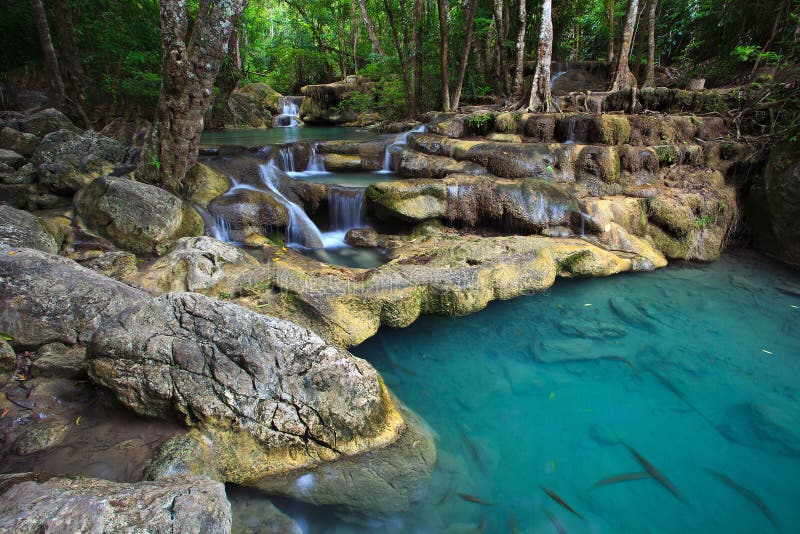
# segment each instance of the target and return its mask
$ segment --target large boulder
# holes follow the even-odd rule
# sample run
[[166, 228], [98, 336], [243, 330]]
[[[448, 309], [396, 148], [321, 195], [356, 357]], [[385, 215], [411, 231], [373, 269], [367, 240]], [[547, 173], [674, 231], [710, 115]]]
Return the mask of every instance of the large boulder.
[[8, 205], [0, 204], [0, 244], [12, 247], [30, 248], [50, 253], [57, 253], [59, 248], [56, 242], [39, 219], [29, 212], [16, 209]]
[[0, 131], [0, 148], [14, 151], [24, 156], [32, 156], [41, 139], [34, 135], [18, 131], [9, 127], [3, 127]]
[[13, 169], [16, 169], [22, 166], [26, 159], [20, 154], [12, 150], [0, 148], [0, 164], [4, 165]]
[[755, 247], [791, 265], [800, 266], [800, 209], [800, 158], [798, 154], [800, 150], [800, 143], [787, 143], [776, 146], [771, 152], [767, 166], [762, 175], [756, 179], [748, 197], [746, 207], [752, 231], [752, 239]]
[[34, 135], [41, 138], [50, 133], [60, 130], [68, 130], [79, 134], [81, 130], [71, 122], [69, 118], [55, 108], [49, 108], [43, 110], [19, 119], [16, 125], [20, 131]]
[[251, 189], [237, 189], [214, 199], [208, 204], [208, 212], [219, 221], [224, 221], [230, 239], [241, 242], [248, 235], [252, 233], [259, 233], [264, 234], [285, 229], [289, 220], [289, 213], [285, 205], [268, 192]]
[[[407, 508], [425, 483], [436, 457], [431, 435], [401, 413], [373, 367], [345, 351], [328, 344], [312, 332], [283, 320], [264, 316], [235, 305], [192, 293], [172, 293], [134, 305], [120, 314], [109, 315], [89, 345], [90, 375], [94, 381], [112, 390], [121, 402], [142, 416], [176, 418], [197, 429], [194, 433], [168, 441], [150, 471], [151, 477], [172, 473], [205, 473], [222, 480], [296, 496], [309, 501], [385, 511]], [[366, 487], [333, 485], [314, 482], [326, 472], [335, 480], [381, 479]], [[385, 468], [374, 470], [375, 458], [361, 460], [370, 452], [384, 458]], [[391, 445], [414, 436], [411, 444], [393, 449]]]
[[198, 204], [204, 207], [212, 200], [228, 191], [232, 185], [230, 179], [224, 174], [204, 164], [197, 162], [187, 174], [185, 181], [188, 192], [187, 198], [194, 204]]
[[221, 120], [226, 128], [266, 128], [271, 126], [273, 115], [280, 113], [278, 109], [280, 94], [265, 83], [250, 83], [237, 89], [232, 92], [225, 107], [222, 111]]
[[250, 280], [252, 275], [259, 270], [260, 262], [239, 248], [210, 237], [180, 238], [172, 251], [158, 260], [141, 273], [137, 281], [145, 288], [156, 292], [177, 291], [188, 291], [217, 295], [225, 293], [234, 294]]
[[0, 330], [12, 337], [12, 344], [17, 347], [37, 347], [54, 341], [70, 345], [88, 342], [98, 325], [101, 312], [120, 312], [126, 307], [147, 297], [145, 293], [110, 279], [69, 259], [29, 249], [15, 249], [0, 250], [0, 300], [3, 304], [0, 308]]
[[167, 252], [178, 238], [202, 235], [204, 227], [202, 218], [191, 206], [169, 192], [152, 185], [137, 182], [124, 178], [107, 176], [96, 180], [81, 190], [75, 198], [76, 210], [87, 227], [112, 241], [121, 248], [131, 252], [160, 255]]
[[230, 533], [232, 522], [230, 504], [227, 500], [224, 485], [203, 477], [190, 477], [129, 484], [98, 479], [74, 477], [55, 477], [41, 473], [0, 475], [0, 531], [30, 534], [44, 532], [151, 533], [198, 532], [217, 534]]
[[45, 185], [55, 194], [72, 195], [86, 185], [101, 176], [108, 174], [124, 161], [127, 150], [117, 141], [92, 131], [80, 135], [68, 130], [59, 130], [45, 136], [33, 156], [33, 161], [39, 175], [39, 182]]

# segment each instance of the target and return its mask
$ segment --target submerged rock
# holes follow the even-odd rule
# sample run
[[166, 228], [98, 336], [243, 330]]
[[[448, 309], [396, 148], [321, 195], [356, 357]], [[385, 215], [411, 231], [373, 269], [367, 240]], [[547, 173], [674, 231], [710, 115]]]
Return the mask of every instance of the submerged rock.
[[35, 216], [27, 211], [19, 210], [7, 205], [0, 204], [0, 245], [6, 245], [10, 247], [30, 248], [50, 253], [56, 253], [60, 247], [47, 231], [44, 224]]
[[171, 193], [157, 187], [123, 178], [107, 176], [94, 181], [75, 197], [76, 210], [87, 227], [109, 239], [121, 248], [131, 252], [160, 255], [164, 253], [181, 237], [203, 235], [203, 221], [199, 214], [190, 206]]
[[224, 485], [202, 477], [173, 478], [161, 481], [128, 484], [88, 478], [65, 478], [39, 473], [0, 475], [0, 530], [19, 533], [60, 532], [146, 532], [154, 533], [195, 532], [218, 534], [230, 532], [231, 524], [230, 505], [226, 498]]
[[[121, 402], [141, 415], [165, 418], [177, 417], [198, 431], [166, 443], [149, 473], [159, 476], [177, 473], [202, 473], [227, 481], [293, 495], [297, 478], [312, 473], [331, 473], [327, 477], [365, 480], [364, 485], [346, 489], [323, 484], [313, 485], [295, 496], [304, 500], [376, 511], [395, 511], [407, 508], [431, 472], [436, 457], [431, 436], [408, 415], [403, 415], [370, 364], [330, 345], [310, 331], [281, 320], [260, 315], [230, 303], [220, 302], [197, 294], [175, 293], [137, 304], [115, 316], [109, 315], [93, 338], [89, 350], [91, 379], [112, 390]], [[404, 443], [412, 435], [417, 444], [411, 454]]]
[[56, 378], [70, 378], [77, 379], [86, 377], [87, 367], [85, 348], [78, 346], [68, 347], [61, 343], [50, 343], [39, 348], [31, 366], [31, 372], [33, 376], [40, 376]]
[[34, 154], [32, 159], [39, 176], [39, 182], [47, 186], [53, 194], [72, 195], [83, 187], [99, 177], [109, 174], [125, 160], [126, 149], [117, 141], [92, 131], [80, 135], [68, 130], [59, 130], [45, 136]]
[[378, 247], [378, 234], [373, 228], [367, 227], [362, 228], [356, 228], [349, 230], [345, 236], [345, 241], [348, 245], [363, 247]]
[[302, 534], [303, 530], [292, 518], [282, 512], [272, 504], [264, 494], [250, 490], [227, 488], [228, 496], [231, 503], [232, 517], [232, 532], [243, 534]]
[[68, 425], [60, 421], [44, 421], [35, 425], [17, 438], [12, 449], [15, 454], [22, 455], [30, 455], [47, 449], [57, 445], [63, 440], [68, 429]]

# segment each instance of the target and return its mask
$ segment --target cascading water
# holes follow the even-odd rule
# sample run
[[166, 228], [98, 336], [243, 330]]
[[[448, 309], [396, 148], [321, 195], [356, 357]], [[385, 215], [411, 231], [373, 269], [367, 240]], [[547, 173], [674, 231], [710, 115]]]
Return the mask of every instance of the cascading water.
[[312, 143], [310, 149], [310, 153], [309, 160], [307, 168], [305, 172], [307, 173], [326, 174], [328, 173], [325, 168], [324, 163], [322, 159], [319, 155], [317, 151], [318, 143]]
[[278, 103], [281, 108], [282, 113], [276, 116], [273, 122], [275, 126], [282, 127], [294, 127], [300, 124], [298, 117], [299, 111], [299, 102], [302, 101], [302, 97], [294, 96], [280, 96]]
[[574, 144], [575, 127], [576, 123], [576, 119], [577, 118], [573, 117], [569, 119], [567, 137], [564, 143], [567, 144]]
[[378, 173], [389, 173], [393, 172], [391, 164], [391, 150], [395, 147], [405, 146], [407, 143], [408, 136], [412, 133], [425, 131], [425, 125], [422, 125], [417, 128], [405, 132], [395, 141], [387, 145], [382, 168]]
[[552, 92], [554, 84], [557, 80], [568, 72], [568, 65], [562, 64], [561, 62], [557, 62], [557, 73], [551, 77], [550, 84], [550, 88]]
[[280, 161], [280, 168], [286, 172], [295, 172], [296, 170], [294, 152], [293, 146], [284, 146], [279, 149], [278, 153], [278, 157]]
[[363, 226], [362, 213], [363, 213], [365, 190], [360, 188], [336, 187], [329, 187], [328, 194], [328, 202], [330, 229], [333, 231], [346, 231]]
[[223, 242], [230, 243], [231, 241], [229, 233], [230, 231], [230, 226], [223, 218], [213, 215], [199, 205], [194, 205], [194, 207], [201, 216], [205, 224], [207, 235]]
[[263, 183], [287, 209], [289, 218], [286, 230], [286, 244], [294, 244], [309, 248], [320, 248], [324, 247], [322, 233], [301, 207], [288, 199], [278, 188], [275, 182], [277, 167], [274, 162], [270, 162], [259, 166]]

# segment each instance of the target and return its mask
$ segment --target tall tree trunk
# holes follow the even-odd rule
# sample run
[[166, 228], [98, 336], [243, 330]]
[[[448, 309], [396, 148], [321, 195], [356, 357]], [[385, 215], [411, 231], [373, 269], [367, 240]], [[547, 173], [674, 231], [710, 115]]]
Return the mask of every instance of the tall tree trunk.
[[213, 83], [228, 49], [228, 43], [236, 21], [247, 0], [200, 0], [197, 14], [190, 37], [186, 41], [189, 24], [187, 0], [160, 0], [162, 47], [161, 87], [157, 111], [157, 117], [142, 170], [142, 177], [185, 198], [191, 194], [185, 182], [186, 173], [195, 164], [199, 150], [200, 137], [203, 130], [203, 116], [211, 103]]
[[423, 38], [424, 10], [424, 0], [413, 0], [412, 17], [413, 65], [414, 87], [414, 93], [412, 114], [416, 115], [421, 112], [422, 106], [422, 74], [423, 70], [422, 63], [423, 56], [422, 52]]
[[645, 80], [643, 86], [646, 87], [655, 85], [655, 51], [656, 47], [655, 38], [655, 28], [657, 4], [657, 0], [649, 0], [648, 25], [648, 56]]
[[440, 42], [441, 47], [440, 51], [441, 73], [442, 105], [442, 111], [449, 112], [450, 108], [449, 74], [448, 66], [449, 46], [447, 33], [448, 27], [448, 13], [446, 0], [437, 0], [437, 4], [439, 20]]
[[65, 93], [65, 98], [74, 114], [81, 119], [85, 128], [89, 129], [92, 125], [83, 108], [83, 103], [85, 99], [84, 86], [85, 77], [74, 37], [74, 25], [69, 0], [56, 0], [54, 6], [56, 18], [58, 22], [57, 26], [59, 42], [59, 48], [61, 59], [59, 63], [61, 70]]
[[553, 111], [550, 83], [550, 66], [552, 58], [553, 40], [552, 7], [552, 0], [542, 0], [542, 14], [537, 57], [537, 64], [527, 111], [536, 112], [540, 111], [549, 112]]
[[498, 67], [501, 85], [501, 90], [505, 95], [509, 94], [510, 88], [507, 64], [507, 57], [505, 47], [505, 36], [504, 11], [503, 0], [493, 0], [493, 8], [497, 37], [496, 41], [497, 49]]
[[615, 23], [614, 0], [606, 0], [606, 11], [609, 30], [609, 34], [607, 48], [608, 64], [613, 64], [615, 57], [615, 29], [616, 23]]
[[474, 34], [474, 18], [477, 5], [477, 0], [465, 0], [463, 4], [465, 31], [465, 40], [459, 65], [456, 83], [453, 93], [452, 102], [452, 109], [457, 110], [459, 106], [465, 74], [468, 65], [470, 52]]
[[630, 87], [633, 76], [629, 68], [628, 59], [631, 47], [634, 30], [638, 13], [639, 0], [630, 0], [623, 30], [620, 49], [614, 64], [612, 81], [610, 89], [612, 92]]
[[391, 31], [393, 41], [398, 57], [402, 79], [404, 84], [406, 101], [406, 106], [408, 114], [413, 114], [413, 101], [411, 80], [409, 75], [407, 58], [403, 47], [400, 42], [400, 34], [395, 21], [394, 13], [389, 0], [384, 0], [384, 3]]
[[58, 61], [53, 44], [47, 19], [42, 0], [31, 0], [31, 6], [33, 11], [44, 59], [45, 76], [48, 81], [50, 97], [57, 108], [64, 109], [66, 97], [64, 84], [60, 73]]
[[362, 17], [371, 43], [374, 51], [381, 56], [386, 56], [382, 48], [369, 13], [366, 0], [358, 0]]
[[223, 61], [216, 80], [216, 84], [219, 90], [219, 94], [216, 98], [214, 104], [211, 117], [211, 128], [224, 128], [224, 121], [230, 96], [235, 89], [241, 77], [241, 57], [239, 43], [239, 34], [235, 23], [229, 39], [227, 59]]
[[525, 48], [525, 41], [527, 17], [526, 0], [518, 0], [518, 17], [519, 27], [517, 32], [515, 58], [515, 65], [514, 76], [511, 93], [514, 102], [520, 101], [524, 96], [524, 70]]

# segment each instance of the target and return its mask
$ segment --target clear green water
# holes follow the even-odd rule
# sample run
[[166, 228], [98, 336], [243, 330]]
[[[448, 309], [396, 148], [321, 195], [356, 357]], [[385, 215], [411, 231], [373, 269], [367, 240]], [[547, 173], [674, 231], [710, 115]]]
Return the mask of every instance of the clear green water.
[[306, 181], [351, 187], [366, 187], [374, 183], [392, 181], [402, 178], [394, 172], [308, 172], [299, 171], [301, 172], [288, 172], [290, 177]]
[[378, 134], [367, 130], [348, 127], [323, 127], [302, 126], [298, 127], [280, 127], [261, 129], [232, 129], [217, 131], [203, 132], [200, 143], [214, 145], [263, 146], [273, 144], [280, 144], [298, 141], [306, 142], [311, 141], [323, 141], [344, 139], [353, 140], [365, 140], [382, 137]]
[[[383, 331], [352, 351], [377, 367], [391, 389], [408, 405], [424, 417], [438, 435], [439, 460], [426, 498], [409, 513], [365, 526], [345, 523], [330, 512], [281, 501], [280, 506], [313, 532], [443, 532], [455, 524], [485, 525], [485, 532], [558, 532], [546, 514], [552, 514], [567, 532], [727, 532], [735, 533], [798, 532], [800, 515], [800, 299], [777, 289], [790, 286], [800, 293], [800, 276], [753, 254], [736, 251], [713, 264], [673, 266], [661, 271], [593, 280], [559, 280], [550, 292], [492, 304], [481, 313], [459, 318], [423, 317], [407, 329]], [[635, 448], [685, 495], [684, 503], [652, 478], [593, 488], [594, 482], [612, 475], [644, 471], [623, 442]], [[705, 471], [706, 467], [724, 474], [759, 497], [776, 517], [777, 529], [755, 503]], [[544, 494], [540, 485], [553, 490], [586, 519], [580, 520]], [[480, 506], [458, 498], [459, 491], [493, 502], [493, 506]]]

